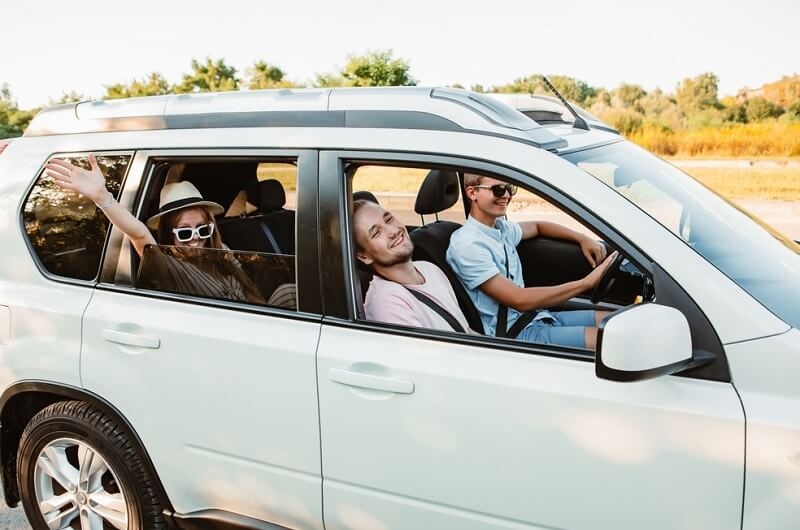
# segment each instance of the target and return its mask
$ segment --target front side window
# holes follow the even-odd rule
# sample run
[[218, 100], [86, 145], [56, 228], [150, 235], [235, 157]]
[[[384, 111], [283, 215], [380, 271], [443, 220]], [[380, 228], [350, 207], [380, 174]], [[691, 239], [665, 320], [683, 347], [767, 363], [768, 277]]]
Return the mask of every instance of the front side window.
[[[27, 236], [32, 248], [43, 268], [52, 275], [81, 280], [93, 280], [97, 276], [109, 225], [107, 218], [91, 200], [73, 191], [64, 189], [56, 185], [52, 178], [43, 173], [39, 177], [28, 196], [23, 209], [23, 220]], [[130, 154], [97, 154], [97, 161], [106, 179], [106, 188], [117, 199], [121, 185], [131, 159]], [[79, 167], [89, 168], [88, 158], [84, 155], [60, 157]]]
[[[387, 164], [349, 167], [352, 206], [350, 217], [351, 244], [354, 251], [354, 285], [361, 298], [355, 300], [357, 317], [385, 324], [506, 337], [529, 343], [548, 344], [588, 350], [594, 349], [594, 336], [586, 328], [596, 327], [596, 310], [605, 311], [653, 298], [652, 281], [627, 259], [615, 265], [601, 283], [596, 273], [591, 288], [582, 292], [571, 286], [594, 271], [587, 253], [599, 264], [612, 251], [600, 242], [601, 238], [577, 218], [534, 190], [499, 176], [478, 172], [468, 167], [405, 167]], [[517, 302], [507, 293], [530, 287], [557, 287], [558, 295], [549, 293], [548, 303], [519, 311], [508, 306]], [[526, 301], [540, 295], [543, 291], [525, 290]], [[467, 200], [472, 204], [473, 214], [467, 221]], [[488, 226], [490, 216], [496, 224]]]

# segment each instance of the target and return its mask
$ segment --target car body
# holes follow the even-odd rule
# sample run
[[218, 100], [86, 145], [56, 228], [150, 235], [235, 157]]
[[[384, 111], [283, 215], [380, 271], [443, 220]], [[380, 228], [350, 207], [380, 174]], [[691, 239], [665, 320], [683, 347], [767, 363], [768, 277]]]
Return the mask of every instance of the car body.
[[[120, 528], [459, 529], [559, 528], [564, 529], [790, 529], [800, 521], [800, 303], [799, 247], [769, 231], [673, 167], [604, 128], [575, 129], [570, 123], [538, 124], [498, 100], [454, 88], [407, 88], [290, 90], [170, 96], [72, 104], [45, 110], [0, 155], [0, 454], [6, 503], [23, 503], [34, 528], [109, 525]], [[483, 173], [520, 185], [533, 204], [551, 203], [625, 256], [596, 302], [577, 296], [568, 306], [614, 310], [602, 325], [598, 353], [492, 337], [390, 325], [364, 320], [362, 301], [367, 284], [355, 260], [351, 220], [353, 191], [383, 189], [386, 208], [417, 201], [407, 223], [420, 260], [442, 258], [441, 229], [466, 219], [457, 184], [465, 172]], [[57, 188], [42, 172], [48, 159], [64, 156], [82, 164], [89, 152], [97, 154], [111, 193], [142, 220], [156, 211], [160, 187], [178, 173], [231, 214], [217, 220], [231, 251], [264, 292], [283, 281], [297, 284], [296, 308], [273, 307], [186, 294], [170, 286], [89, 201]], [[533, 240], [518, 247], [528, 286], [579, 278], [588, 267], [576, 246], [553, 240]], [[401, 184], [400, 173], [425, 181], [446, 176], [428, 204]], [[251, 216], [242, 198], [259, 210]]]

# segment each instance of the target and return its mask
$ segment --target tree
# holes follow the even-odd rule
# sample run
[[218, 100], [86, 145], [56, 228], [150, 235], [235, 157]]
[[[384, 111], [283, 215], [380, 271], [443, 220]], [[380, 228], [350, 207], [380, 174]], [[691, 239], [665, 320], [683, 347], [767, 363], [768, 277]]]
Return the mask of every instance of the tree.
[[73, 90], [64, 93], [58, 98], [54, 100], [49, 100], [48, 104], [49, 106], [80, 102], [83, 101], [89, 101], [93, 99], [92, 97], [79, 93]]
[[639, 100], [639, 105], [644, 116], [643, 126], [648, 127], [654, 127], [663, 131], [676, 131], [684, 127], [684, 123], [683, 118], [674, 98], [664, 94], [662, 90], [656, 89], [646, 95]]
[[184, 75], [181, 83], [173, 88], [175, 93], [183, 93], [214, 92], [223, 91], [233, 91], [239, 89], [239, 80], [236, 76], [237, 70], [233, 67], [227, 65], [223, 59], [219, 59], [214, 61], [210, 58], [206, 58], [205, 63], [201, 63], [194, 59], [191, 63], [192, 72]]
[[103, 99], [112, 99], [151, 96], [169, 94], [172, 90], [170, 84], [160, 73], [152, 72], [141, 80], [134, 79], [127, 85], [120, 83], [106, 86], [106, 93]]
[[410, 74], [410, 67], [407, 61], [393, 56], [392, 49], [383, 51], [371, 52], [363, 56], [348, 55], [348, 62], [339, 74], [317, 74], [315, 84], [322, 87], [335, 86], [351, 86], [356, 87], [379, 86], [415, 86], [417, 82]]
[[747, 100], [745, 112], [748, 122], [755, 123], [780, 116], [783, 112], [783, 110], [763, 97], [757, 96]]
[[[553, 85], [561, 94], [565, 99], [584, 105], [589, 98], [593, 98], [596, 94], [596, 90], [585, 82], [568, 76], [557, 75], [547, 77]], [[534, 94], [543, 94], [552, 95], [552, 93], [545, 83], [540, 75], [534, 74], [523, 78], [519, 78], [515, 80], [510, 84], [493, 87], [493, 91], [498, 92], [507, 92], [518, 93], [522, 92]]]
[[280, 68], [262, 61], [258, 61], [252, 67], [247, 70], [248, 82], [247, 87], [252, 90], [275, 88], [293, 88], [298, 85], [286, 79], [284, 71]]
[[39, 109], [25, 110], [19, 109], [11, 91], [7, 84], [2, 84], [0, 87], [0, 139], [21, 136], [34, 116], [35, 116]]
[[640, 85], [623, 83], [618, 86], [613, 92], [613, 98], [614, 106], [641, 111], [641, 106], [640, 101], [648, 94]]
[[705, 73], [693, 78], [686, 78], [677, 86], [675, 96], [678, 106], [682, 112], [688, 116], [695, 112], [719, 107], [718, 94], [718, 77], [712, 73]]

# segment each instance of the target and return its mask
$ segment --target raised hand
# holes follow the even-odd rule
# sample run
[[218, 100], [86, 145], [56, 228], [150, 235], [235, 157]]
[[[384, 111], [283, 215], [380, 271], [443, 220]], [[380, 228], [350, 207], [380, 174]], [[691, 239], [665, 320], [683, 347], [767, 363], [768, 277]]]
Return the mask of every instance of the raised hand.
[[93, 154], [89, 154], [88, 159], [91, 169], [86, 170], [61, 159], [50, 159], [45, 166], [45, 174], [53, 178], [56, 183], [63, 188], [73, 190], [91, 199], [96, 203], [105, 202], [108, 196], [105, 183], [105, 178], [102, 173]]

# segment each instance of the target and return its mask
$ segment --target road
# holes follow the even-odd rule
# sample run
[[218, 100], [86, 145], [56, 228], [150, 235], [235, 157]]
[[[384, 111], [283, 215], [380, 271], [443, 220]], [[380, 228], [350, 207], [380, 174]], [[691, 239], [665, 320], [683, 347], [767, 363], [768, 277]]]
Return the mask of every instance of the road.
[[31, 530], [31, 528], [27, 521], [24, 511], [21, 505], [13, 509], [7, 507], [4, 501], [0, 501], [0, 530]]

